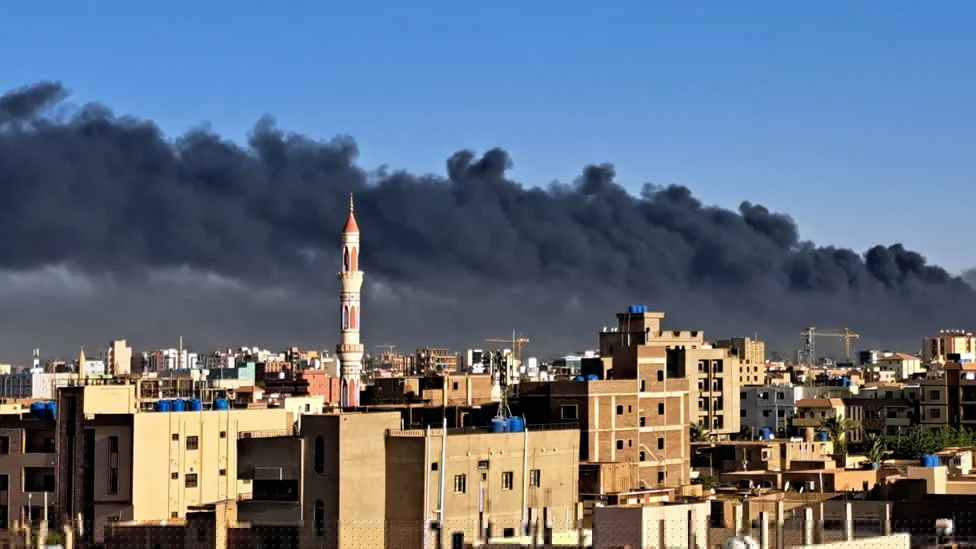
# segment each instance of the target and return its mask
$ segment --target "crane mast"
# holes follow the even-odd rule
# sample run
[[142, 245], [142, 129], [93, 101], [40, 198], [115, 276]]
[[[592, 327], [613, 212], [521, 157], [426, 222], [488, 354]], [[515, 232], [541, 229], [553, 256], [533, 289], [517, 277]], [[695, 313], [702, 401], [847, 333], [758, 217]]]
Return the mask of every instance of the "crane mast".
[[807, 365], [812, 366], [815, 362], [815, 343], [817, 337], [826, 337], [843, 338], [845, 346], [845, 357], [849, 363], [851, 359], [851, 341], [860, 338], [860, 334], [853, 332], [847, 328], [844, 328], [843, 332], [827, 332], [819, 331], [814, 327], [810, 327], [800, 333], [806, 337], [804, 349], [804, 360]]

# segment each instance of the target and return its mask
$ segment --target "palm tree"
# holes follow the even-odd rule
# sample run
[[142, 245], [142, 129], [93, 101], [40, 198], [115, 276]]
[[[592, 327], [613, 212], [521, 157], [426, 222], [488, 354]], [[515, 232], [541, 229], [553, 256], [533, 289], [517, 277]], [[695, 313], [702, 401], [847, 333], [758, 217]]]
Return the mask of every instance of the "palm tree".
[[691, 442], [707, 442], [710, 438], [711, 432], [706, 429], [703, 423], [699, 422], [691, 425], [691, 429], [690, 434], [691, 438]]
[[866, 456], [868, 458], [868, 462], [873, 466], [881, 463], [889, 452], [887, 445], [887, 440], [883, 434], [873, 434], [869, 436], [867, 441], [868, 449]]
[[835, 452], [846, 454], [846, 435], [851, 431], [858, 429], [860, 426], [858, 422], [847, 418], [830, 417], [822, 420], [820, 424], [821, 429], [827, 433], [830, 439], [835, 445]]

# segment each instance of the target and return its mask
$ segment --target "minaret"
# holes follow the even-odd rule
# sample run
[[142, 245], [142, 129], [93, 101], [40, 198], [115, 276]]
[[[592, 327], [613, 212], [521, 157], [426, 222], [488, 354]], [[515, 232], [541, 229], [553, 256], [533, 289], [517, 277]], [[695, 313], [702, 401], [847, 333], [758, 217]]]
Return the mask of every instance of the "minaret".
[[364, 274], [359, 268], [360, 236], [359, 229], [354, 216], [354, 207], [352, 195], [350, 195], [349, 216], [342, 234], [342, 271], [337, 274], [341, 285], [340, 303], [341, 325], [341, 342], [337, 347], [337, 355], [340, 362], [340, 374], [342, 378], [340, 406], [359, 406], [362, 367], [364, 348], [360, 341], [361, 290]]

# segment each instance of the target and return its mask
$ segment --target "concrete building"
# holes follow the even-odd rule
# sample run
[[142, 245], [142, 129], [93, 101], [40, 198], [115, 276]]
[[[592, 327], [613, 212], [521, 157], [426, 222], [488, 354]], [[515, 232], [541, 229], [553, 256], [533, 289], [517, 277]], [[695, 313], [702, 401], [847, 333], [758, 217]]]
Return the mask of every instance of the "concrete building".
[[7, 399], [23, 399], [54, 400], [56, 392], [56, 387], [60, 384], [66, 384], [79, 377], [74, 373], [51, 373], [26, 370], [16, 373], [0, 374], [0, 398]]
[[845, 407], [845, 417], [857, 422], [858, 428], [847, 435], [850, 442], [861, 442], [867, 435], [876, 434], [882, 434], [890, 436], [896, 436], [916, 424], [915, 402], [904, 398], [849, 398], [843, 400]]
[[495, 537], [516, 537], [534, 510], [547, 505], [558, 529], [573, 530], [576, 523], [579, 430], [573, 429], [535, 429], [531, 425], [523, 432], [491, 433], [485, 428], [448, 429], [446, 438], [443, 429], [400, 430], [400, 412], [378, 412], [303, 416], [299, 434], [268, 439], [240, 441], [239, 479], [254, 479], [253, 496], [239, 504], [238, 517], [255, 529], [294, 528], [302, 548], [415, 547], [433, 546], [435, 535], [433, 523], [441, 525], [445, 547], [450, 536], [460, 533], [468, 543], [480, 539], [490, 524]]
[[938, 378], [928, 378], [919, 381], [919, 392], [920, 396], [919, 407], [919, 424], [936, 431], [950, 424], [948, 389], [946, 377], [942, 376]]
[[804, 398], [807, 393], [812, 392], [807, 390], [817, 388], [794, 385], [775, 385], [767, 387], [742, 387], [739, 395], [741, 403], [740, 412], [741, 423], [744, 427], [748, 427], [754, 436], [758, 436], [759, 431], [764, 428], [769, 428], [778, 436], [783, 437], [787, 435], [790, 423], [794, 415], [796, 403]]
[[921, 359], [915, 356], [902, 353], [885, 353], [876, 359], [877, 368], [882, 372], [891, 372], [898, 381], [909, 379], [914, 375], [923, 372]]
[[731, 353], [740, 359], [740, 386], [762, 386], [765, 382], [765, 373], [766, 363], [765, 342], [747, 337], [736, 337], [715, 342], [715, 347], [729, 349]]
[[600, 333], [600, 357], [613, 356], [615, 348], [637, 346], [658, 347], [675, 352], [668, 354], [668, 361], [679, 361], [681, 371], [687, 372], [692, 385], [692, 391], [698, 390], [693, 397], [698, 401], [697, 418], [691, 422], [701, 423], [715, 435], [737, 434], [740, 430], [739, 377], [740, 360], [728, 349], [714, 348], [704, 340], [704, 331], [665, 331], [661, 329], [664, 312], [646, 312], [646, 307], [635, 306], [640, 312], [618, 313], [618, 328]]
[[[679, 348], [670, 350], [664, 345], [644, 344], [643, 318], [620, 318], [624, 328], [636, 328], [637, 332], [605, 332], [601, 334], [602, 345], [607, 353], [583, 366], [583, 372], [603, 379], [582, 381], [524, 382], [520, 384], [518, 409], [534, 422], [579, 422], [581, 433], [580, 456], [582, 464], [580, 493], [584, 500], [610, 493], [616, 494], [659, 489], [673, 489], [690, 483], [689, 426], [698, 417], [693, 407], [693, 392], [685, 366], [687, 360]], [[588, 373], [592, 363], [605, 370], [603, 374]]]
[[436, 406], [473, 406], [485, 404], [498, 400], [499, 395], [495, 395], [495, 385], [491, 376], [486, 374], [432, 375], [375, 379], [372, 385], [365, 389], [362, 399], [362, 405], [401, 404], [421, 402]]
[[832, 418], [844, 419], [845, 415], [845, 409], [844, 400], [837, 398], [808, 398], [800, 400], [796, 404], [796, 413], [793, 420], [793, 426], [798, 429], [803, 429], [812, 428], [818, 431], [822, 423], [825, 419]]
[[1, 404], [0, 409], [0, 496], [0, 524], [5, 529], [9, 521], [39, 520], [45, 515], [44, 504], [48, 505], [48, 515], [54, 518], [53, 508], [55, 501], [55, 466], [57, 458], [55, 448], [55, 420], [53, 412], [45, 410], [35, 414], [17, 404]]
[[927, 364], [931, 363], [942, 364], [950, 361], [949, 355], [959, 355], [976, 353], [976, 337], [972, 332], [961, 330], [942, 330], [937, 336], [923, 339], [922, 344], [922, 354], [921, 359], [923, 363]]
[[91, 540], [100, 541], [107, 522], [138, 520], [163, 520], [185, 516], [188, 506], [233, 499], [252, 490], [248, 482], [239, 482], [234, 474], [237, 469], [237, 439], [249, 432], [292, 432], [295, 418], [284, 409], [216, 409], [180, 412], [146, 412], [141, 409], [148, 403], [138, 398], [135, 383], [80, 385], [60, 389], [58, 396], [56, 498], [59, 517], [83, 517], [85, 535]]
[[350, 194], [349, 215], [342, 233], [343, 260], [342, 271], [337, 274], [341, 285], [340, 301], [341, 321], [341, 342], [337, 347], [336, 353], [340, 364], [340, 375], [342, 379], [341, 406], [358, 406], [360, 398], [360, 386], [363, 367], [364, 347], [360, 342], [361, 314], [361, 289], [365, 273], [359, 269], [360, 243], [360, 232], [354, 216], [354, 203]]
[[128, 375], [132, 372], [132, 350], [127, 344], [125, 340], [115, 340], [110, 342], [106, 354], [106, 364], [109, 374], [117, 376]]

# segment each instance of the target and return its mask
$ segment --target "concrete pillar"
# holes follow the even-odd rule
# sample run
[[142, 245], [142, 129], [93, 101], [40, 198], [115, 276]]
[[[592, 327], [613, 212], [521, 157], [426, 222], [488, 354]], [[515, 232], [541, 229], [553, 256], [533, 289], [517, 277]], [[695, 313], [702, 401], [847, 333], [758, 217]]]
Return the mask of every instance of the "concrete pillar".
[[63, 529], [63, 543], [64, 549], [74, 549], [74, 533], [72, 528], [70, 524], [66, 524]]
[[744, 505], [741, 503], [735, 503], [733, 514], [735, 537], [741, 537], [744, 533], [745, 520], [744, 515]]
[[883, 535], [888, 536], [892, 535], [892, 503], [887, 502], [883, 504], [882, 511], [882, 531]]
[[667, 531], [668, 521], [665, 519], [660, 519], [658, 527], [659, 530], [658, 549], [667, 549]]
[[765, 511], [761, 511], [759, 515], [759, 521], [760, 527], [759, 540], [761, 549], [770, 549], [770, 535], [769, 512]]
[[845, 541], [850, 542], [854, 541], [854, 530], [853, 511], [851, 502], [846, 502], [845, 505], [844, 528]]
[[687, 525], [688, 531], [688, 549], [696, 549], [698, 548], [696, 537], [697, 531], [697, 515], [695, 509], [693, 508], [688, 511]]
[[811, 507], [804, 508], [803, 531], [803, 546], [809, 546], [814, 544], [814, 513]]
[[577, 545], [577, 549], [585, 549], [584, 532], [584, 517], [583, 519], [584, 511], [583, 504], [579, 501], [576, 505], [576, 527], [578, 540]]
[[785, 520], [785, 503], [779, 500], [776, 504], [776, 549], [786, 549], [784, 540]]
[[814, 524], [815, 528], [814, 533], [814, 544], [820, 544], [824, 543], [824, 528], [825, 524], [824, 507], [824, 502], [821, 501], [816, 504], [816, 519]]
[[48, 529], [48, 524], [47, 520], [41, 520], [39, 527], [38, 534], [37, 545], [38, 549], [46, 549], [47, 545]]

